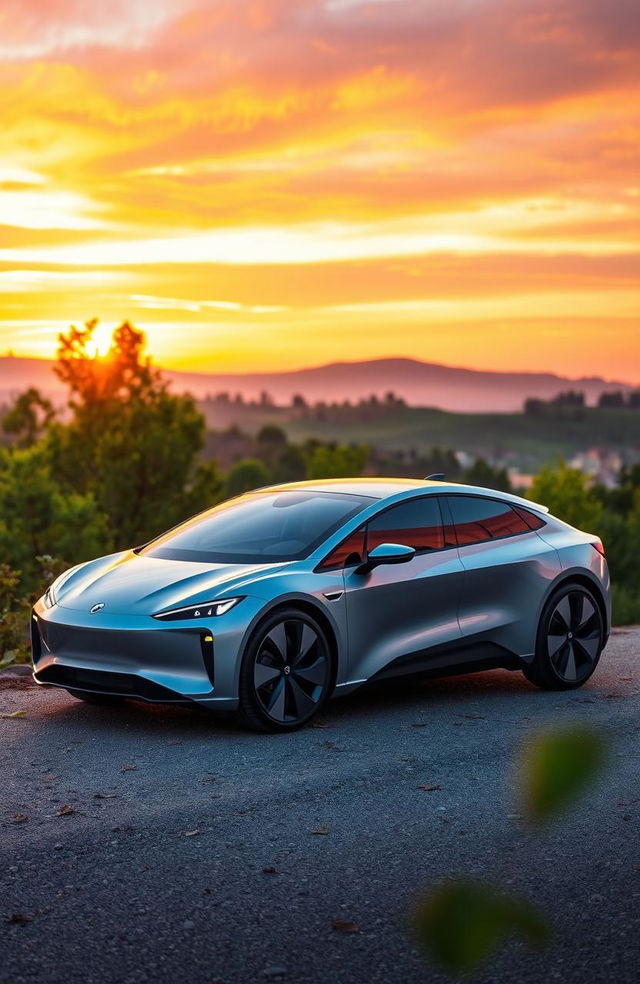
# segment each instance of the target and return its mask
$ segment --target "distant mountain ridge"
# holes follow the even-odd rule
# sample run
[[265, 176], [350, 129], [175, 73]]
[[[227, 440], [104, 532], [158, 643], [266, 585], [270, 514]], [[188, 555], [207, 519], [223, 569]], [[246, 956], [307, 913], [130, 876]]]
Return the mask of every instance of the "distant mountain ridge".
[[[550, 373], [501, 372], [477, 370], [423, 362], [407, 358], [382, 358], [351, 363], [339, 362], [297, 370], [257, 373], [195, 373], [164, 370], [175, 392], [189, 391], [198, 400], [222, 391], [242, 394], [245, 399], [257, 398], [264, 390], [277, 404], [289, 404], [294, 394], [301, 394], [308, 402], [356, 400], [375, 394], [380, 397], [391, 390], [410, 405], [435, 407], [453, 412], [511, 412], [520, 410], [526, 397], [549, 399], [567, 389], [581, 390], [589, 404], [594, 404], [603, 391], [634, 389], [630, 385], [597, 377], [569, 378]], [[35, 386], [59, 403], [64, 397], [66, 391], [53, 372], [52, 361], [6, 356], [0, 358], [0, 402], [5, 404], [28, 386]]]

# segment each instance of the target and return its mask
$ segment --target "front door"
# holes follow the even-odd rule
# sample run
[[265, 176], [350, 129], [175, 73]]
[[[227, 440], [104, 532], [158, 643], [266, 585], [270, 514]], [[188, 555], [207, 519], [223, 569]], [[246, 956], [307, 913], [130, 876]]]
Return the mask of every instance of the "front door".
[[369, 521], [366, 530], [366, 549], [370, 550], [381, 543], [396, 543], [414, 547], [417, 553], [411, 561], [399, 564], [381, 564], [368, 573], [358, 573], [357, 566], [346, 567], [344, 575], [349, 644], [349, 675], [351, 680], [367, 679], [382, 671], [410, 672], [426, 668], [433, 664], [435, 656], [426, 652], [434, 647], [449, 646], [461, 638], [457, 612], [461, 579], [464, 573], [456, 548], [445, 543], [438, 497], [431, 495], [403, 501], [386, 509]]

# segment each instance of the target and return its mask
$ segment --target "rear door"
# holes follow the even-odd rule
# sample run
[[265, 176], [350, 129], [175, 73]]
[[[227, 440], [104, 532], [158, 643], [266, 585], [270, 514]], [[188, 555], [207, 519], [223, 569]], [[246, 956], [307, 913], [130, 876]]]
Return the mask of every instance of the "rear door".
[[515, 508], [503, 500], [463, 494], [451, 494], [443, 497], [443, 513], [448, 515], [457, 540], [460, 560], [466, 573], [460, 596], [459, 618], [462, 635], [469, 644], [486, 641], [520, 655], [533, 654], [540, 608], [549, 584], [561, 569], [556, 552], [538, 536], [534, 527], [543, 525], [543, 521], [519, 507]]
[[396, 543], [414, 547], [417, 553], [411, 561], [394, 565], [381, 565], [364, 575], [357, 572], [357, 566], [347, 566], [344, 573], [349, 639], [349, 672], [351, 679], [366, 679], [387, 668], [402, 672], [420, 667], [432, 647], [453, 642], [461, 638], [457, 614], [460, 580], [464, 572], [456, 546], [446, 542], [439, 503], [435, 495], [404, 500], [386, 509], [369, 521], [362, 533], [366, 536], [366, 551], [382, 543]]

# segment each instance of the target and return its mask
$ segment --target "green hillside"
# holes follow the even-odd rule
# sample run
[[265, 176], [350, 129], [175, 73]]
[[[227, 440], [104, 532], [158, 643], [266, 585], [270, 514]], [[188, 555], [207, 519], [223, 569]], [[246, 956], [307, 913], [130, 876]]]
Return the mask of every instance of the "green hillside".
[[309, 408], [303, 411], [287, 408], [250, 405], [220, 407], [209, 404], [206, 409], [209, 427], [219, 429], [234, 425], [252, 435], [267, 423], [273, 423], [285, 430], [290, 440], [297, 443], [310, 436], [326, 441], [365, 443], [385, 451], [415, 451], [420, 454], [435, 446], [446, 446], [477, 456], [500, 460], [525, 471], [531, 471], [550, 461], [594, 448], [616, 452], [634, 459], [640, 452], [640, 412], [627, 409], [574, 408], [548, 407], [543, 415], [483, 413], [452, 413], [436, 409], [399, 406]]

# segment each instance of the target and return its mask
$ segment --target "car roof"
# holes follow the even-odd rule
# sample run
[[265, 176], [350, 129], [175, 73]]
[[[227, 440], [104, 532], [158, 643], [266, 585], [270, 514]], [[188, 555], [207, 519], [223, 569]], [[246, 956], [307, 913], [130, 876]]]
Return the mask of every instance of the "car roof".
[[320, 480], [310, 480], [270, 486], [259, 491], [299, 491], [339, 492], [369, 497], [381, 500], [397, 496], [402, 493], [419, 492], [446, 493], [463, 493], [487, 496], [500, 499], [547, 513], [549, 508], [514, 494], [487, 488], [451, 482], [423, 479], [372, 477], [344, 478]]

